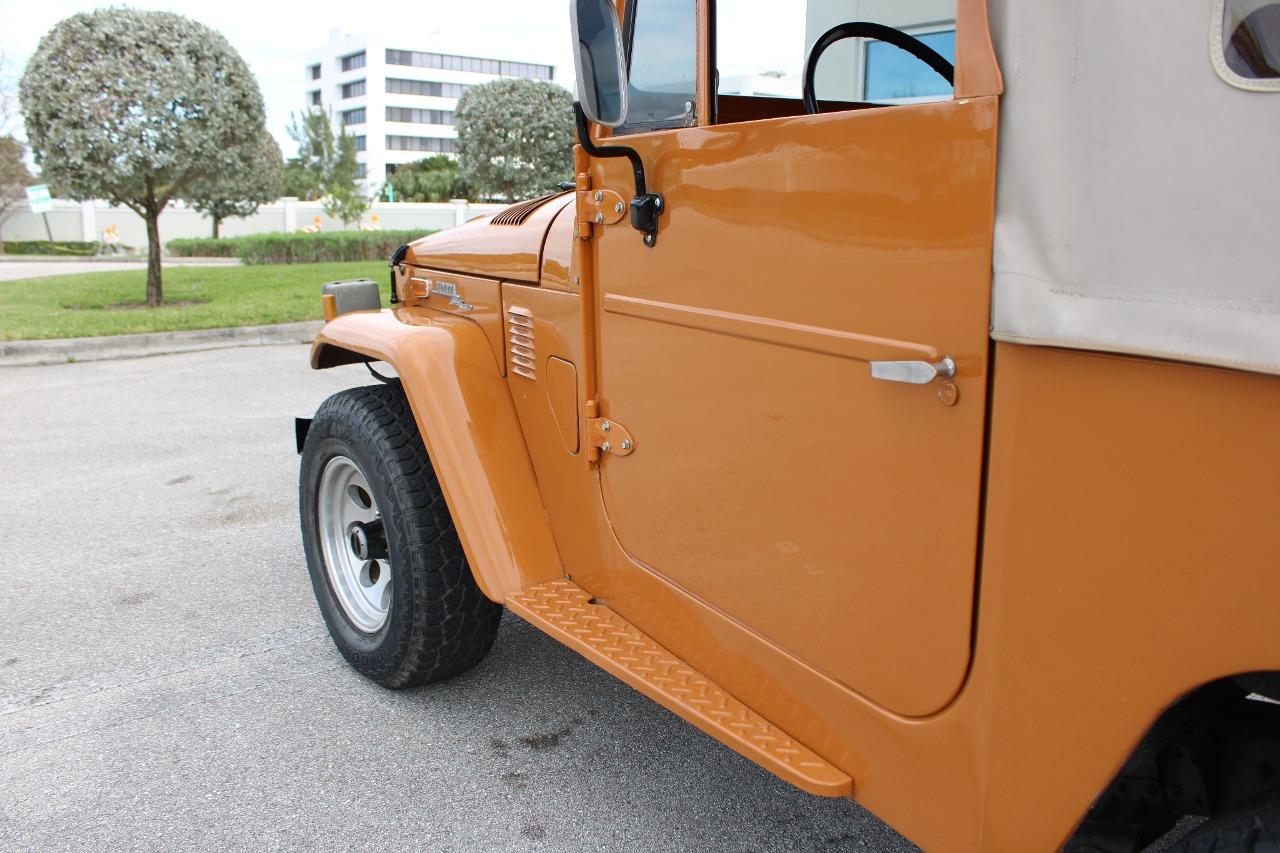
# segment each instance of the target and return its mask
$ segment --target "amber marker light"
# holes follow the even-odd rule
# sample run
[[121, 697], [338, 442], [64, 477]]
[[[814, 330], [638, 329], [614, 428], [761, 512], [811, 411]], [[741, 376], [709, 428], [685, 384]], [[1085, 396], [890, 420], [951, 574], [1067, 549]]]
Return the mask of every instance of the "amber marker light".
[[418, 277], [410, 277], [407, 282], [406, 287], [406, 301], [424, 301], [428, 300], [431, 294], [431, 284], [430, 280]]

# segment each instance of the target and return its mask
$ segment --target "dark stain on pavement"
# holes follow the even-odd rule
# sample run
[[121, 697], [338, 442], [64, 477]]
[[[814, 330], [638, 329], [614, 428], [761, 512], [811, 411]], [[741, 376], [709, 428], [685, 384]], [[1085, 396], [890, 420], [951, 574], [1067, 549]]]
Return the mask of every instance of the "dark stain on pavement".
[[582, 718], [575, 717], [570, 723], [555, 731], [531, 735], [520, 738], [520, 743], [536, 751], [543, 751], [552, 749], [558, 746], [562, 740], [572, 734], [575, 728], [583, 724]]
[[823, 845], [824, 849], [839, 848], [847, 846], [852, 846], [859, 843], [859, 839], [854, 835], [847, 833], [842, 833], [838, 835], [826, 838]]
[[194, 476], [187, 474], [166, 481], [165, 486], [172, 486], [182, 484], [192, 480]]

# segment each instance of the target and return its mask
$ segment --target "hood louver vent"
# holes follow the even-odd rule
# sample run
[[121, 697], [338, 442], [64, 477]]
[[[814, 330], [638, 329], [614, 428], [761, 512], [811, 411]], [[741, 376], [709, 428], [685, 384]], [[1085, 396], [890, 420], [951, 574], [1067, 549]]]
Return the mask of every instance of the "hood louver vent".
[[532, 214], [536, 209], [551, 199], [563, 194], [559, 192], [514, 204], [501, 211], [490, 220], [490, 225], [507, 226], [517, 226], [523, 224]]
[[537, 364], [533, 316], [531, 311], [523, 307], [509, 306], [507, 310], [508, 332], [508, 359], [510, 372], [531, 380], [537, 380], [536, 368]]

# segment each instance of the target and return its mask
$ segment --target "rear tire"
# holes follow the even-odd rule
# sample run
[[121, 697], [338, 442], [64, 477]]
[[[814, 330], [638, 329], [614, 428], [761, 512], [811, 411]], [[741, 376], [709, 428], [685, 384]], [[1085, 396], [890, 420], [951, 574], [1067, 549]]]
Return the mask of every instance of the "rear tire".
[[444, 498], [404, 394], [398, 383], [345, 390], [324, 401], [314, 417], [302, 452], [300, 479], [300, 510], [303, 541], [312, 585], [324, 620], [339, 651], [355, 670], [385, 686], [401, 690], [448, 678], [474, 666], [488, 653], [496, 635], [502, 608], [484, 596], [471, 573]]
[[1256, 799], [1213, 817], [1170, 848], [1170, 853], [1280, 853], [1280, 790]]

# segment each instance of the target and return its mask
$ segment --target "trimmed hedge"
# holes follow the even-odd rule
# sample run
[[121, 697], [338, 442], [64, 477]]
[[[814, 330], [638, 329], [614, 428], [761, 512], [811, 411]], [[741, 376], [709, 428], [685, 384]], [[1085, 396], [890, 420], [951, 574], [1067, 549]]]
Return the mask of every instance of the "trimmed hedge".
[[95, 242], [63, 241], [56, 241], [52, 244], [47, 241], [2, 241], [0, 245], [5, 255], [53, 255], [92, 256], [97, 252], [99, 244]]
[[165, 245], [169, 254], [178, 257], [238, 257], [244, 265], [316, 263], [387, 260], [396, 248], [433, 232], [416, 230], [406, 231], [356, 231], [309, 233], [272, 233], [220, 239], [204, 238], [171, 240]]
[[179, 238], [165, 242], [165, 249], [169, 255], [179, 257], [206, 257], [229, 258], [237, 257], [238, 243], [233, 239], [195, 238]]

